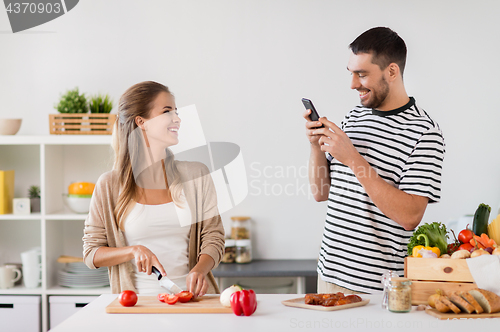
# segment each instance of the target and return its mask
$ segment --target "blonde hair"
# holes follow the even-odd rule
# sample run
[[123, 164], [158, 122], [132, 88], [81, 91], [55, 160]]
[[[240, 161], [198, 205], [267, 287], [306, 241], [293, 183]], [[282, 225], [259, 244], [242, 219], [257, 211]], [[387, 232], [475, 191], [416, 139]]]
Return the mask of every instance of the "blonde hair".
[[[130, 139], [131, 133], [138, 127], [135, 121], [137, 115], [149, 120], [151, 111], [155, 99], [160, 93], [165, 92], [172, 95], [167, 87], [156, 82], [146, 81], [134, 85], [125, 91], [119, 101], [117, 119], [114, 126], [112, 141], [112, 145], [115, 155], [113, 169], [118, 171], [120, 192], [114, 213], [119, 228], [123, 230], [123, 223], [128, 212], [130, 204], [137, 198], [138, 192], [138, 187], [135, 181], [131, 158], [137, 155], [139, 149], [141, 149], [138, 142]], [[178, 206], [182, 208], [183, 204], [182, 196], [182, 185], [179, 172], [175, 162], [173, 153], [167, 148], [167, 157], [165, 160], [165, 170], [173, 202]]]

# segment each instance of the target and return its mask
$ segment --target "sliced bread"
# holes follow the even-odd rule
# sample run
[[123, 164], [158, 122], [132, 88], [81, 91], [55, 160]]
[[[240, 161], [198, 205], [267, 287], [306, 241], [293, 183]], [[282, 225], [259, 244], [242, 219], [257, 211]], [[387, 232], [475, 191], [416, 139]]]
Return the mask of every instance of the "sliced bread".
[[449, 294], [448, 293], [449, 300], [464, 312], [468, 313], [469, 314], [474, 312], [475, 310], [473, 306], [459, 295], [458, 292], [453, 292]]
[[484, 310], [484, 312], [489, 313], [493, 313], [500, 312], [500, 296], [490, 291], [482, 289], [474, 289], [468, 291], [481, 306]]
[[477, 302], [473, 296], [466, 291], [463, 291], [459, 293], [462, 298], [464, 299], [474, 307], [475, 311], [475, 312], [479, 314], [484, 312], [484, 310], [478, 302]]
[[447, 296], [444, 295], [439, 298], [439, 299], [442, 303], [449, 307], [454, 313], [459, 313], [461, 312], [460, 308], [455, 305], [455, 304], [451, 302]]

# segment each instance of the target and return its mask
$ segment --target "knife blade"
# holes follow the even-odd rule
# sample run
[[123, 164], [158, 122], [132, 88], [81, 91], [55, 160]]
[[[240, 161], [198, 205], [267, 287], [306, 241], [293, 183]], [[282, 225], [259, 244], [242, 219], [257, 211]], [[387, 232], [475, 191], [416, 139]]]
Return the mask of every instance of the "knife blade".
[[170, 292], [174, 294], [177, 294], [183, 291], [180, 287], [175, 284], [172, 280], [165, 276], [162, 276], [161, 272], [154, 266], [152, 266], [152, 272], [157, 276], [160, 286], [165, 288]]

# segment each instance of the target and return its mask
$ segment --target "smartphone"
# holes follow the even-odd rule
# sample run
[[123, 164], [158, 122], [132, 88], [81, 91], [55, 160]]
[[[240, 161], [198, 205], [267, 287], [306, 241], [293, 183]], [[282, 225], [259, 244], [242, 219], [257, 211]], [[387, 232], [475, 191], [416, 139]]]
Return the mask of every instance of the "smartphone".
[[[311, 110], [311, 112], [309, 116], [312, 122], [313, 121], [318, 121], [320, 117], [315, 108], [311, 100], [306, 98], [302, 98], [302, 102], [305, 108]], [[322, 125], [319, 128], [325, 127]]]

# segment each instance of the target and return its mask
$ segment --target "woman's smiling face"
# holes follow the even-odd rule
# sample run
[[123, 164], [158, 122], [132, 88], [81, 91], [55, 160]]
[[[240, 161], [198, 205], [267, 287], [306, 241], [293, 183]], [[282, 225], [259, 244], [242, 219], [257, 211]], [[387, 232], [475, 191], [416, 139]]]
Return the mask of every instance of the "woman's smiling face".
[[178, 115], [174, 97], [170, 94], [162, 91], [156, 98], [153, 103], [153, 106], [150, 112], [150, 119], [145, 119], [144, 126], [150, 146], [152, 143], [164, 145], [166, 147], [178, 144], [178, 132], [180, 128], [180, 124], [181, 120]]

